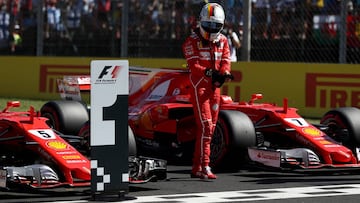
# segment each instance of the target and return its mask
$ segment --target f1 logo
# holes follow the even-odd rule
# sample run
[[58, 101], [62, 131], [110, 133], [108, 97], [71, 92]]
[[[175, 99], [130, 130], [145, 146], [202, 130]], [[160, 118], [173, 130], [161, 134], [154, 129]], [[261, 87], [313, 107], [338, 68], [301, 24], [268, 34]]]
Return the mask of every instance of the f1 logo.
[[106, 64], [102, 70], [96, 80], [96, 83], [107, 83], [107, 84], [111, 83], [115, 83], [118, 76], [119, 71], [120, 73], [121, 66], [116, 65], [114, 66], [107, 66]]
[[105, 66], [99, 76], [98, 79], [103, 79], [104, 76], [109, 74], [110, 71], [109, 71], [112, 67], [113, 69], [111, 73], [111, 78], [113, 79], [117, 78], [117, 77], [119, 70], [120, 66], [114, 66], [114, 69], [113, 66]]

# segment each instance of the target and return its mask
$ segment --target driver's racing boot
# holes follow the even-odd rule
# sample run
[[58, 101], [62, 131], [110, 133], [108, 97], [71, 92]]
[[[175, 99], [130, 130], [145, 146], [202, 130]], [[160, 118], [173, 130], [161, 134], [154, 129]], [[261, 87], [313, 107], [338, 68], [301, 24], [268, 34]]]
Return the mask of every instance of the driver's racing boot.
[[217, 177], [216, 175], [211, 172], [211, 168], [208, 166], [207, 166], [202, 169], [204, 170], [198, 171], [192, 171], [191, 174], [191, 178], [209, 179], [216, 179]]
[[201, 166], [193, 165], [191, 173], [191, 178], [201, 178], [202, 172]]
[[198, 171], [196, 172], [191, 172], [191, 178], [202, 178], [202, 171]]
[[203, 179], [216, 179], [217, 177], [216, 175], [212, 173], [211, 168], [208, 166], [203, 167], [203, 170], [202, 170], [200, 178]]

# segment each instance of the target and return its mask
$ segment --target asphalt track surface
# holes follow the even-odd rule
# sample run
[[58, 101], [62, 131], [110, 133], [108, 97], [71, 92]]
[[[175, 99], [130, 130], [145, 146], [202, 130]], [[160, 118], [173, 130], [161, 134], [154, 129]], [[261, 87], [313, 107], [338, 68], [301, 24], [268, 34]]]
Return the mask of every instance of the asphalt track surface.
[[150, 182], [143, 184], [130, 185], [128, 193], [121, 197], [117, 195], [92, 197], [90, 188], [60, 188], [43, 190], [23, 191], [17, 191], [13, 192], [5, 191], [0, 192], [0, 203], [25, 202], [58, 202], [75, 203], [98, 202], [198, 202], [276, 202], [314, 202], [318, 203], [343, 202], [358, 202], [360, 198], [360, 172], [339, 172], [319, 171], [311, 173], [309, 172], [286, 172], [272, 171], [251, 167], [247, 167], [234, 172], [227, 172], [217, 173], [219, 179], [213, 180], [203, 180], [190, 178], [189, 174], [190, 170], [190, 166], [184, 166], [169, 165], [168, 168], [167, 180], [154, 182]]

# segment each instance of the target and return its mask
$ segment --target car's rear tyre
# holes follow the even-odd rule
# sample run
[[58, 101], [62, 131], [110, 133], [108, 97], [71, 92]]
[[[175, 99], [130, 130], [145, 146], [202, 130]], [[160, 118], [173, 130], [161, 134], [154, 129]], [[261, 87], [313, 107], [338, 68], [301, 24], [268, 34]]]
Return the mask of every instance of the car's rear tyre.
[[137, 147], [135, 139], [135, 137], [131, 128], [130, 127], [129, 125], [128, 128], [128, 140], [129, 152], [129, 156], [137, 156]]
[[254, 126], [252, 122], [249, 117], [245, 114], [241, 112], [232, 110], [224, 110], [219, 112], [219, 117], [217, 125], [212, 139], [211, 148], [211, 154], [210, 158], [212, 167], [218, 170], [233, 170], [237, 169], [240, 165], [247, 157], [247, 148], [256, 145], [256, 134]]
[[82, 141], [81, 139], [79, 149], [84, 155], [89, 156], [90, 156], [91, 147], [90, 142], [90, 121], [88, 121], [84, 123], [82, 127], [79, 131], [78, 136], [82, 138]]
[[[80, 130], [78, 136], [82, 138], [80, 149], [85, 155], [89, 156], [91, 151], [90, 138], [90, 121], [88, 121], [84, 123], [82, 128]], [[130, 127], [129, 125], [128, 128], [128, 144], [129, 152], [128, 150], [129, 156], [137, 156], [137, 148], [135, 138], [133, 132]]]
[[356, 147], [360, 147], [360, 109], [353, 107], [341, 107], [329, 111], [325, 113], [320, 122], [320, 124], [328, 126], [327, 134], [334, 139], [350, 149], [354, 152]]
[[89, 115], [87, 107], [83, 103], [76, 101], [71, 101], [59, 100], [57, 101], [50, 101], [43, 105], [40, 110], [41, 116], [48, 118], [48, 124], [54, 129], [64, 134], [71, 135], [78, 135], [79, 131], [85, 122], [89, 120]]

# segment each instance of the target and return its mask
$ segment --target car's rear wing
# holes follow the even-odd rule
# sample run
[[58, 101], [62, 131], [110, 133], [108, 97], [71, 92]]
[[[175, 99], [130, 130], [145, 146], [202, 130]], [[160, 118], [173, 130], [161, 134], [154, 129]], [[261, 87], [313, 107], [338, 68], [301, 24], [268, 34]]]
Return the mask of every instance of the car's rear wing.
[[60, 97], [64, 100], [69, 100], [82, 101], [81, 94], [81, 92], [86, 92], [90, 91], [91, 83], [90, 79], [90, 75], [79, 75], [75, 76], [64, 76], [63, 79], [59, 79], [57, 80], [57, 84], [60, 95]]
[[[91, 86], [91, 75], [68, 75], [63, 77], [63, 79], [57, 79], [57, 84], [61, 99], [65, 100], [69, 100], [82, 101], [81, 92], [90, 92]], [[157, 77], [161, 77], [161, 72], [188, 72], [188, 70], [180, 69], [155, 68], [146, 68], [142, 67], [130, 66], [129, 69], [129, 74], [133, 76], [130, 79], [130, 86], [129, 95], [136, 91], [149, 80], [153, 79]]]

